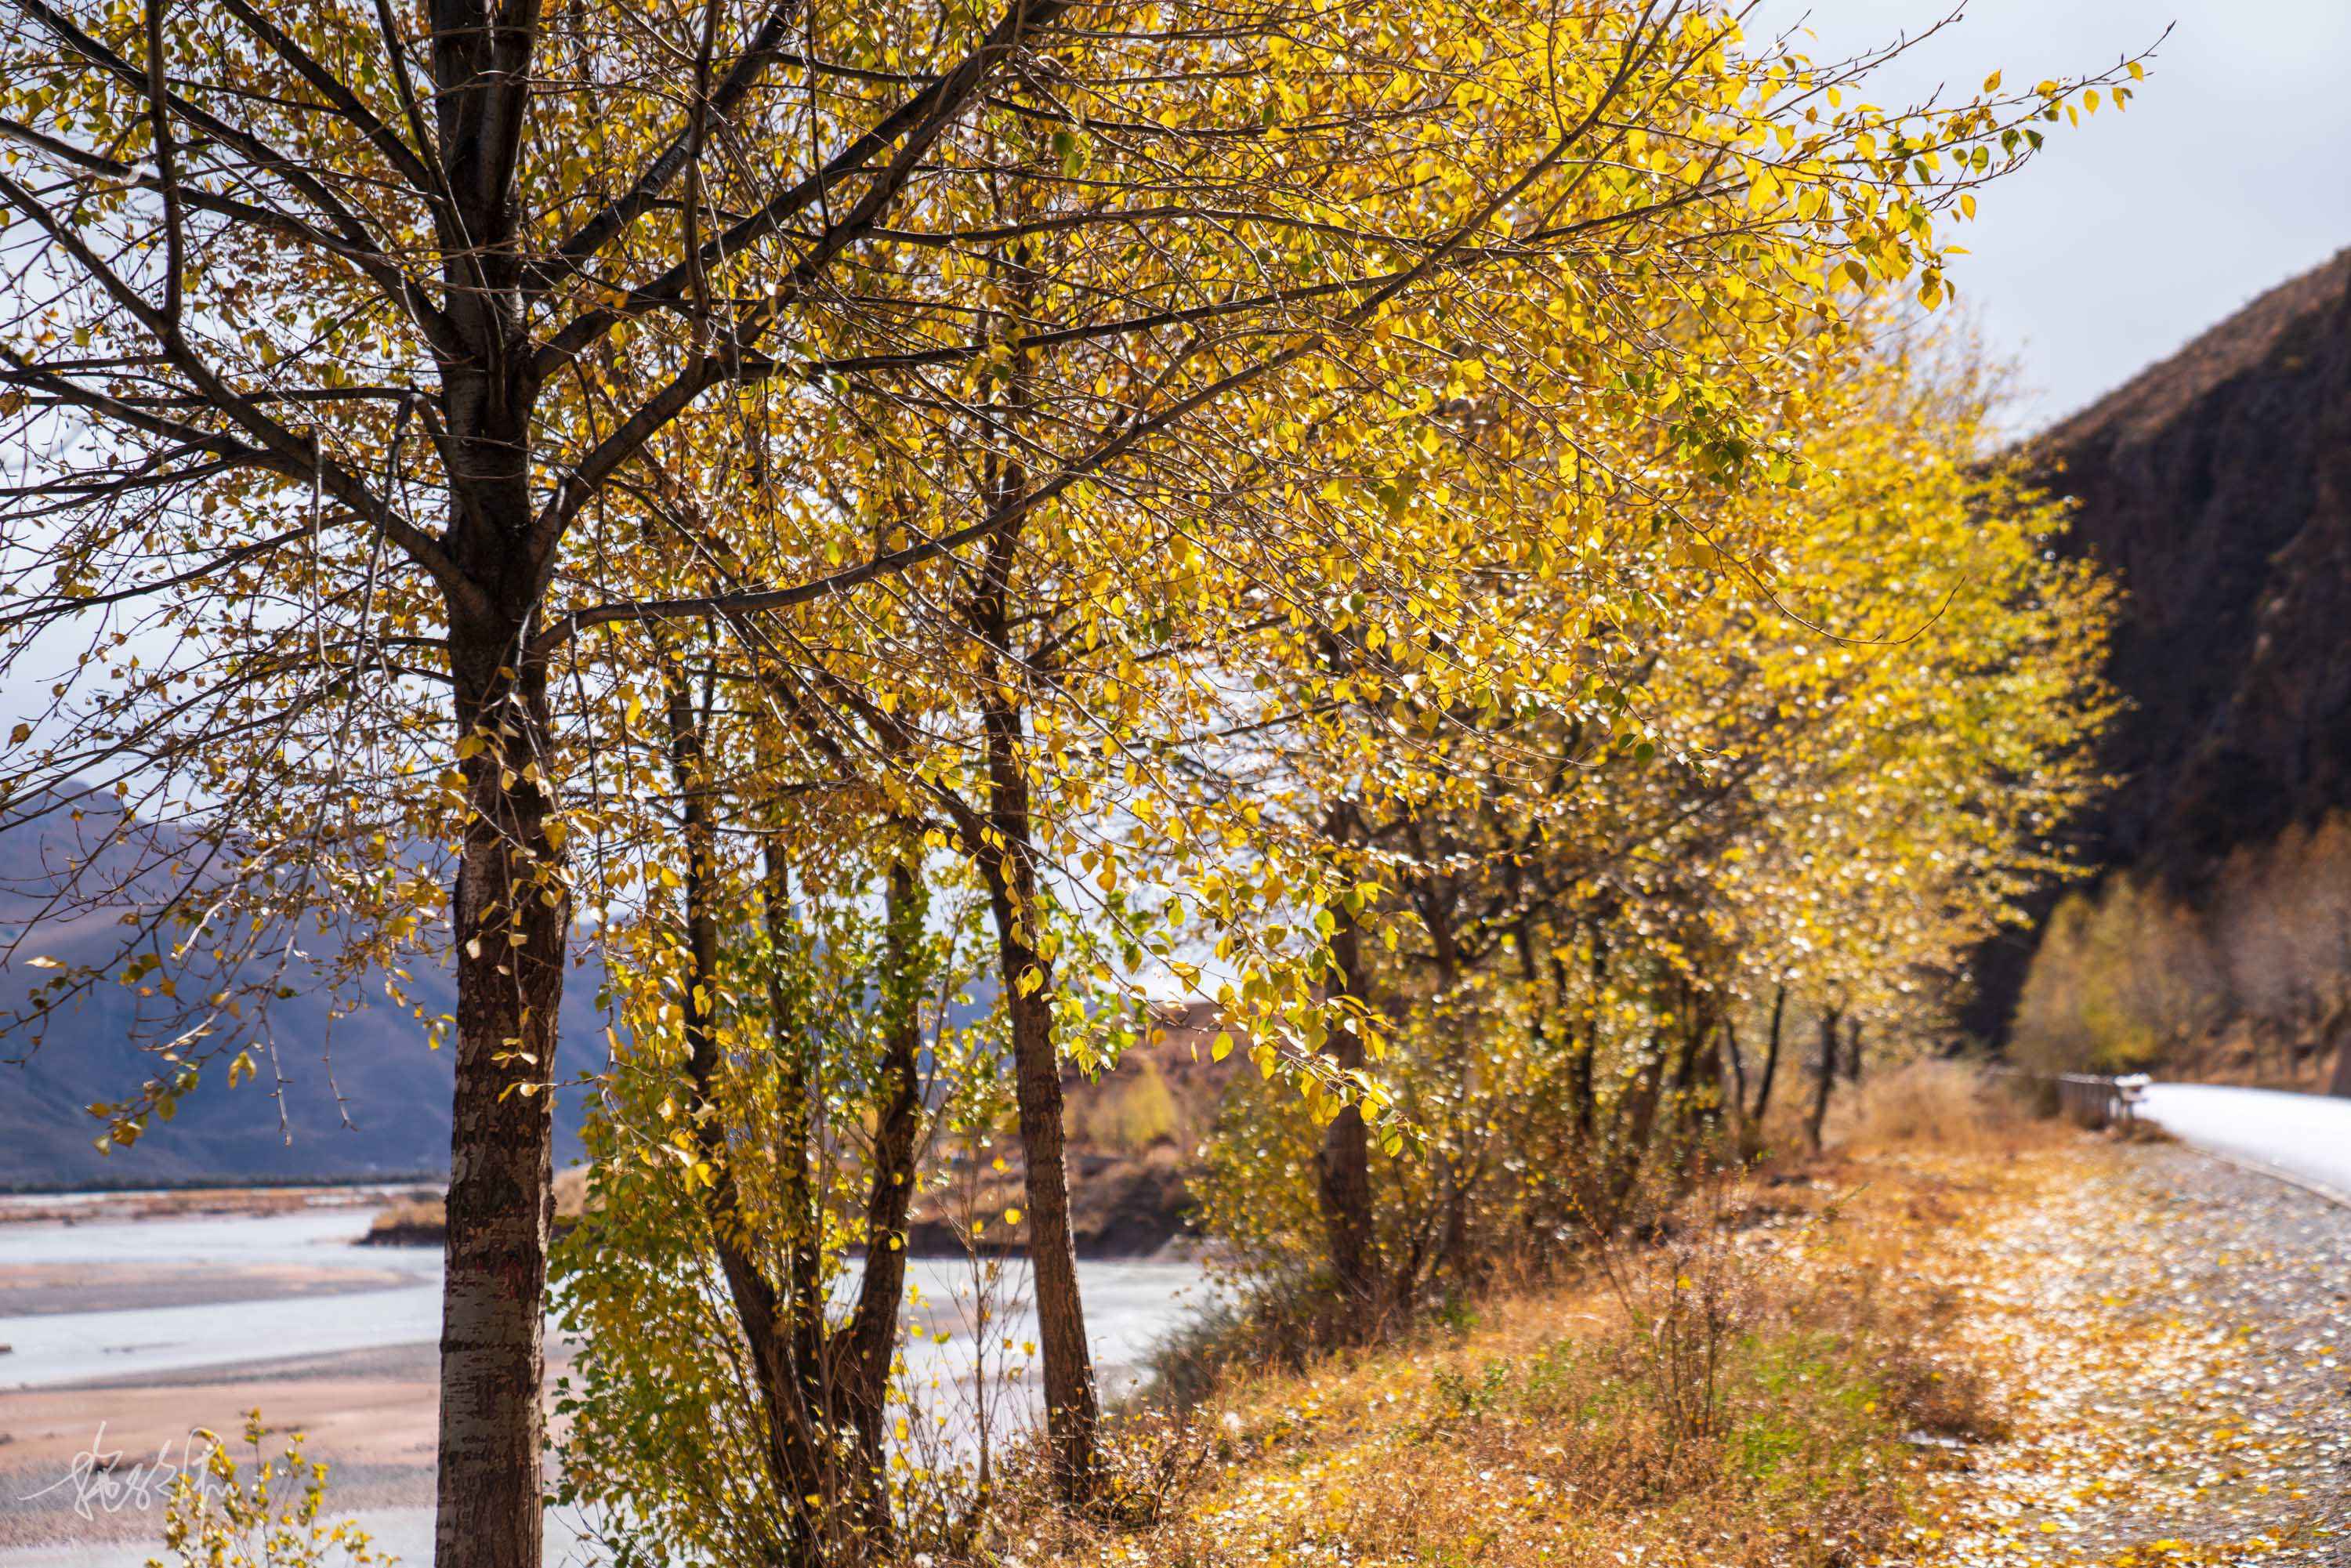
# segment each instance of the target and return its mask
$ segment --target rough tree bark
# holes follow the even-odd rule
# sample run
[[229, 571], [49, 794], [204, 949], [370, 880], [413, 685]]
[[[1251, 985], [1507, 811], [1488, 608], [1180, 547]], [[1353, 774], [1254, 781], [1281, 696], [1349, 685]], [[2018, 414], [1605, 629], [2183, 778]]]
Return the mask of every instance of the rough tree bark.
[[486, 743], [461, 765], [470, 804], [451, 899], [456, 951], [456, 1052], [444, 1249], [435, 1524], [437, 1561], [474, 1568], [540, 1568], [543, 1306], [553, 1213], [551, 1152], [553, 1072], [571, 898], [545, 830], [550, 802], [542, 789], [549, 720], [543, 666], [515, 664], [526, 617], [504, 625], [460, 625], [450, 640], [458, 732]]
[[442, 247], [445, 318], [465, 355], [441, 360], [443, 454], [451, 492], [445, 549], [469, 592], [451, 591], [448, 645], [458, 737], [486, 743], [461, 763], [469, 800], [453, 902], [457, 957], [457, 1043], [441, 1341], [435, 1557], [442, 1568], [542, 1568], [543, 1308], [552, 1216], [552, 1078], [571, 904], [558, 851], [546, 835], [551, 727], [545, 660], [527, 653], [537, 628], [549, 548], [536, 539], [532, 418], [539, 387], [520, 366], [530, 358], [516, 184], [536, 28], [470, 0], [431, 0], [433, 110], [451, 222], [473, 243]]

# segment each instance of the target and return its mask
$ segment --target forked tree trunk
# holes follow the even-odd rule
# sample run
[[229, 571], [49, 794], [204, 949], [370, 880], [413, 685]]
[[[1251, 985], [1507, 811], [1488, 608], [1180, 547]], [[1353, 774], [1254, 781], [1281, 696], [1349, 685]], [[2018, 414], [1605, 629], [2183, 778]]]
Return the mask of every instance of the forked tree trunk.
[[782, 955], [789, 950], [790, 915], [788, 870], [777, 841], [771, 838], [764, 848], [761, 908], [772, 950], [768, 979], [771, 1048], [778, 1059], [777, 1124], [773, 1135], [778, 1168], [778, 1193], [783, 1228], [784, 1364], [778, 1374], [779, 1406], [789, 1415], [788, 1452], [802, 1478], [787, 1500], [788, 1511], [807, 1548], [804, 1561], [812, 1568], [830, 1561], [832, 1526], [846, 1522], [834, 1442], [835, 1416], [826, 1363], [824, 1281], [821, 1276], [821, 1222], [817, 1197], [814, 1067], [811, 1045], [783, 969]]
[[[824, 1481], [809, 1396], [815, 1361], [799, 1333], [808, 1319], [797, 1290], [777, 1291], [752, 1253], [753, 1224], [745, 1213], [720, 1090], [722, 1064], [716, 1030], [722, 935], [715, 877], [715, 825], [711, 817], [702, 721], [682, 680], [669, 683], [667, 709], [673, 780], [680, 800], [686, 862], [683, 885], [688, 968], [682, 1001], [689, 1073], [695, 1089], [694, 1132], [699, 1155], [713, 1175], [702, 1194], [716, 1253], [752, 1364], [765, 1433], [764, 1455], [778, 1509], [776, 1554], [779, 1563], [799, 1568], [817, 1563], [820, 1523], [809, 1499], [823, 1497]], [[768, 988], [775, 1048], [780, 1052], [797, 1049], [785, 1023], [783, 987], [771, 969]], [[781, 1157], [807, 1162], [805, 1127], [785, 1127]], [[781, 868], [771, 862], [763, 893], [772, 932], [777, 916]], [[793, 1253], [806, 1250], [795, 1237]]]
[[695, 1127], [700, 1151], [716, 1174], [704, 1194], [722, 1271], [758, 1379], [768, 1471], [778, 1506], [775, 1555], [778, 1563], [810, 1567], [834, 1560], [878, 1560], [893, 1544], [883, 1423], [905, 1275], [904, 1227], [912, 1198], [920, 1122], [920, 1005], [926, 970], [921, 955], [926, 904], [914, 847], [893, 861], [886, 883], [883, 969], [883, 1039], [862, 1273], [852, 1320], [837, 1340], [827, 1335], [812, 1162], [817, 1156], [808, 1056], [781, 965], [792, 939], [788, 872], [772, 841], [766, 851], [759, 905], [772, 956], [767, 977], [771, 1040], [780, 1076], [780, 1124], [773, 1140], [785, 1165], [778, 1186], [789, 1232], [784, 1249], [789, 1275], [778, 1291], [755, 1261], [717, 1090], [720, 1067], [713, 999], [719, 994], [721, 927], [714, 884], [715, 825], [709, 817], [700, 723], [681, 689], [671, 695], [672, 760], [684, 809], [688, 866], [684, 883], [690, 968], [684, 1000], [690, 1071], [704, 1115]]
[[450, 640], [458, 733], [482, 746], [460, 764], [469, 801], [452, 897], [456, 957], [456, 1054], [444, 1249], [435, 1529], [437, 1562], [474, 1568], [541, 1568], [541, 1465], [544, 1301], [553, 1211], [551, 1155], [552, 1082], [571, 900], [544, 828], [551, 803], [538, 780], [545, 777], [549, 716], [540, 666], [525, 665], [518, 682], [511, 671], [522, 624], [458, 630]]

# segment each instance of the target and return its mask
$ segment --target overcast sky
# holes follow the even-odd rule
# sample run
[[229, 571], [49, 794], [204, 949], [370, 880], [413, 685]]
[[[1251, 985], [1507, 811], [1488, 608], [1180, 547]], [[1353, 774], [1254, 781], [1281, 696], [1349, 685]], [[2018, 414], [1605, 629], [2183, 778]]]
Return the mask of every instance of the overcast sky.
[[[2175, 23], [2126, 113], [2100, 112], [2078, 130], [2054, 126], [2045, 153], [2023, 172], [1988, 189], [1951, 273], [1994, 352], [2017, 363], [2022, 403], [2009, 423], [2028, 431], [2078, 409], [2267, 289], [2351, 245], [2351, 0], [1968, 0], [1961, 21], [1887, 71], [1888, 89], [1871, 99], [1889, 109], [1947, 83], [1963, 96], [1998, 67], [2010, 86], [2102, 68], [2148, 46]], [[1774, 32], [1809, 16], [1823, 63], [1924, 28], [1952, 10], [1951, 0], [1761, 0], [1761, 26]]]

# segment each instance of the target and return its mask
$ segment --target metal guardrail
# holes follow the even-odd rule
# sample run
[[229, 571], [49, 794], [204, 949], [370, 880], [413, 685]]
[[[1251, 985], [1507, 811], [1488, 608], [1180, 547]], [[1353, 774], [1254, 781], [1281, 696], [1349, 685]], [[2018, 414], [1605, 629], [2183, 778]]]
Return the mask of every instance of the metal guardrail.
[[2081, 1073], [2043, 1073], [2018, 1068], [1996, 1067], [1989, 1070], [1997, 1076], [2028, 1084], [2042, 1102], [2043, 1110], [2064, 1115], [2083, 1126], [2094, 1128], [2134, 1124], [2137, 1119], [2137, 1107], [2152, 1080], [2146, 1074], [2105, 1075]]
[[2147, 1074], [2108, 1075], [2068, 1073], [2056, 1075], [2056, 1092], [2061, 1112], [2082, 1125], [2093, 1127], [2134, 1124], [2137, 1119], [2137, 1107], [2151, 1080]]

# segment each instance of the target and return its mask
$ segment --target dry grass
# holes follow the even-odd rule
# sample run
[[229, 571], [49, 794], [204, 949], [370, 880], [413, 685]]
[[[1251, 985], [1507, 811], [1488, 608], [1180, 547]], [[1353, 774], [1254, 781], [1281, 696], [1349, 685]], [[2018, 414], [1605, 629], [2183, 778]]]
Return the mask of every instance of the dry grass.
[[1614, 1249], [1577, 1280], [1490, 1299], [1456, 1323], [1290, 1375], [1234, 1375], [1187, 1418], [1147, 1417], [1119, 1427], [1120, 1471], [1130, 1490], [1125, 1528], [1073, 1527], [1040, 1510], [1008, 1507], [983, 1561], [1244, 1568], [1309, 1563], [1521, 1565], [1669, 1563], [1820, 1565], [1865, 1561], [1897, 1540], [1917, 1479], [1955, 1452], [1928, 1437], [1971, 1444], [2001, 1427], [1982, 1384], [1945, 1352], [1947, 1301], [1907, 1285], [1907, 1256], [1964, 1209], [1949, 1181], [1886, 1163], [1829, 1170], [1834, 1179], [1722, 1189], [1687, 1207], [1646, 1245]]
[[2014, 1091], [1969, 1063], [1928, 1058], [1880, 1071], [1833, 1102], [1827, 1141], [1868, 1150], [1924, 1146], [1954, 1151], [2004, 1152], [2047, 1142], [2053, 1129], [2032, 1116]]

